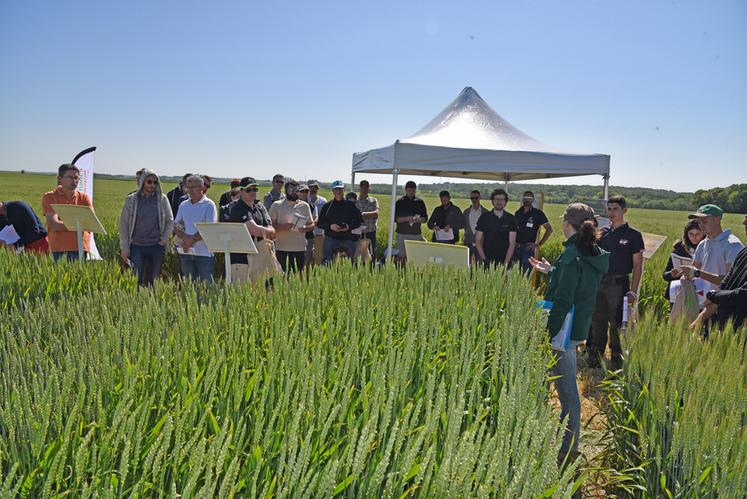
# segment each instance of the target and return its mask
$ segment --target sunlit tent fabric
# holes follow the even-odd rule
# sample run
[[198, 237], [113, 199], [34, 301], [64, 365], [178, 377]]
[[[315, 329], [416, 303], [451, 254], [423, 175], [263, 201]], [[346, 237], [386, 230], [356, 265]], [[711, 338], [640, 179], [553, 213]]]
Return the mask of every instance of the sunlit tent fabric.
[[448, 106], [416, 134], [408, 138], [397, 140], [389, 146], [353, 154], [352, 171], [353, 183], [356, 173], [393, 174], [392, 205], [388, 250], [391, 255], [394, 220], [394, 205], [396, 194], [397, 177], [401, 174], [501, 181], [511, 181], [589, 175], [601, 175], [604, 179], [606, 198], [610, 167], [610, 156], [602, 154], [579, 154], [543, 144], [513, 126], [499, 115], [471, 87], [467, 87]]

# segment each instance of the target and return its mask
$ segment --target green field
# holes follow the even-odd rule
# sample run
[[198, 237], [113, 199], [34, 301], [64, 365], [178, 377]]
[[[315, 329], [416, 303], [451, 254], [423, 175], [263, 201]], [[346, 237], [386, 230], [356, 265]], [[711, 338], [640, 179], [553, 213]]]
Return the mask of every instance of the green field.
[[[560, 472], [556, 462], [559, 422], [546, 376], [552, 359], [530, 285], [518, 272], [464, 272], [431, 268], [421, 272], [389, 266], [377, 272], [345, 264], [311, 270], [306, 281], [278, 279], [272, 292], [248, 286], [204, 287], [169, 279], [148, 290], [138, 290], [133, 277], [118, 266], [116, 224], [125, 194], [135, 188], [134, 181], [96, 180], [94, 207], [111, 234], [98, 240], [105, 262], [71, 263], [0, 253], [0, 497], [322, 497], [447, 497], [568, 497], [576, 490], [627, 497], [744, 497], [747, 493], [747, 371], [743, 336], [728, 330], [704, 343], [682, 325], [666, 325], [661, 274], [672, 242], [681, 235], [687, 213], [631, 209], [628, 220], [639, 229], [671, 238], [645, 267], [642, 319], [627, 341], [630, 353], [624, 370], [602, 382], [595, 412], [583, 419], [600, 421], [601, 430], [582, 429], [582, 449], [588, 454]], [[41, 194], [53, 187], [53, 176], [1, 173], [3, 200], [24, 199], [39, 211]], [[600, 378], [583, 370], [579, 376], [585, 401]], [[728, 214], [724, 222], [744, 239], [740, 215]], [[550, 260], [559, 252], [561, 238], [557, 233], [546, 251]], [[547, 205], [549, 219], [558, 220], [564, 206]], [[378, 195], [385, 221], [390, 202]], [[209, 195], [216, 200], [225, 186], [213, 186]], [[438, 200], [425, 198], [430, 210]], [[384, 241], [385, 222], [378, 233]]]

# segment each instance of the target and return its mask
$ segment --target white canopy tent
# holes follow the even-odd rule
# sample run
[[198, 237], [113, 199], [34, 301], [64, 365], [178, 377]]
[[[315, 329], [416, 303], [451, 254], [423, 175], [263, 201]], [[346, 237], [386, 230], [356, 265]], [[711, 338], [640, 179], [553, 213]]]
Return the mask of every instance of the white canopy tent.
[[604, 180], [604, 198], [608, 198], [608, 189], [610, 156], [601, 154], [577, 154], [543, 144], [514, 127], [499, 115], [471, 87], [467, 87], [448, 106], [415, 135], [395, 142], [389, 146], [354, 154], [352, 165], [352, 184], [357, 173], [392, 174], [392, 195], [388, 242], [388, 256], [392, 251], [395, 217], [396, 188], [399, 174], [501, 181], [510, 181], [600, 174]]

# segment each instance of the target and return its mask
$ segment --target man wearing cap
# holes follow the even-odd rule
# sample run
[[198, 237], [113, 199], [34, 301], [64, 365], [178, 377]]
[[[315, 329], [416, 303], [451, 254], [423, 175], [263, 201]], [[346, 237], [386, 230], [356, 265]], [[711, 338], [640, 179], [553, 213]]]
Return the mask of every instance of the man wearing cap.
[[403, 263], [406, 259], [406, 252], [405, 241], [410, 240], [423, 241], [421, 224], [427, 220], [427, 209], [424, 201], [416, 196], [417, 186], [414, 181], [408, 181], [405, 186], [405, 195], [396, 201], [395, 206], [395, 215], [397, 239], [398, 261]]
[[[245, 223], [249, 232], [258, 241], [265, 239], [271, 240], [275, 238], [275, 231], [271, 224], [270, 216], [262, 203], [258, 201], [258, 185], [253, 177], [243, 177], [240, 182], [240, 196], [239, 200], [231, 204], [227, 221], [237, 223]], [[250, 279], [250, 264], [252, 256], [244, 253], [231, 253], [231, 271], [232, 279], [236, 282], [244, 282]]]
[[370, 241], [370, 249], [371, 255], [375, 258], [377, 243], [376, 235], [377, 227], [377, 222], [379, 215], [379, 205], [378, 200], [370, 195], [370, 186], [368, 180], [361, 180], [359, 184], [359, 190], [360, 194], [355, 202], [357, 207], [361, 212], [363, 220], [362, 231], [362, 236]]
[[737, 255], [744, 246], [738, 238], [728, 229], [722, 229], [721, 223], [723, 215], [723, 210], [715, 204], [707, 204], [698, 208], [694, 214], [689, 215], [690, 219], [696, 219], [702, 231], [707, 235], [698, 245], [693, 256], [693, 265], [682, 268], [685, 279], [702, 278], [706, 284], [705, 292], [718, 291], [720, 285], [736, 260]]
[[195, 224], [203, 222], [213, 223], [217, 221], [217, 210], [214, 202], [205, 195], [205, 182], [202, 176], [192, 175], [185, 182], [188, 198], [180, 204], [177, 214], [174, 220], [174, 233], [181, 240], [181, 244], [177, 245], [177, 251], [180, 257], [182, 275], [195, 281], [213, 282], [214, 257], [203, 240]]
[[[599, 367], [607, 347], [608, 339], [611, 351], [611, 369], [616, 370], [621, 368], [623, 359], [619, 330], [622, 321], [624, 297], [628, 297], [628, 304], [633, 305], [637, 299], [637, 290], [642, 276], [644, 244], [642, 234], [625, 222], [624, 216], [627, 212], [626, 202], [623, 196], [611, 196], [607, 201], [607, 212], [611, 225], [602, 229], [598, 245], [610, 253], [608, 272], [603, 277], [596, 298], [596, 305], [592, 319], [591, 334], [586, 345], [588, 367]], [[632, 272], [632, 280], [628, 277]]]
[[284, 198], [282, 191], [283, 186], [285, 182], [285, 177], [281, 174], [275, 174], [272, 179], [272, 187], [270, 191], [266, 194], [264, 198], [263, 203], [268, 212], [274, 202], [278, 201]]
[[[700, 325], [713, 316], [721, 328], [731, 319], [736, 330], [747, 322], [747, 247], [743, 247], [737, 255], [733, 265], [717, 290], [711, 290], [706, 293], [705, 307], [691, 327], [698, 329]], [[747, 234], [747, 215], [744, 216], [743, 225]]]
[[[310, 211], [312, 216], [311, 220], [314, 221], [315, 227], [318, 217], [318, 211], [315, 205], [310, 202], [309, 197], [310, 190], [307, 184], [301, 184], [299, 187], [299, 199], [309, 204]], [[305, 232], [306, 246], [304, 260], [304, 266], [306, 267], [312, 264], [313, 260], [314, 236], [314, 231], [317, 229], [313, 229]]]
[[23, 201], [0, 202], [0, 230], [8, 226], [12, 226], [19, 238], [18, 240], [9, 244], [10, 249], [14, 250], [16, 246], [23, 246], [26, 253], [49, 254], [49, 249], [47, 235], [47, 231], [39, 217], [33, 210], [29, 204]]
[[361, 226], [363, 222], [360, 210], [356, 207], [354, 202], [344, 199], [344, 183], [340, 180], [335, 180], [332, 184], [333, 199], [323, 205], [319, 215], [318, 226], [324, 230], [324, 244], [323, 263], [327, 263], [331, 260], [333, 252], [342, 246], [352, 260], [355, 255], [355, 242], [356, 236], [350, 232]]
[[[549, 222], [547, 217], [543, 211], [534, 207], [533, 205], [535, 197], [533, 191], [524, 191], [522, 198], [522, 205], [515, 213], [518, 228], [517, 235], [517, 242], [516, 251], [520, 266], [523, 272], [528, 273], [533, 269], [529, 261], [529, 257], [534, 257], [537, 249], [546, 243], [553, 232], [553, 228]], [[538, 243], [537, 238], [540, 227], [544, 228], [544, 234]]]
[[452, 203], [449, 191], [444, 190], [439, 193], [441, 204], [434, 209], [427, 223], [428, 228], [433, 230], [432, 241], [447, 244], [455, 244], [459, 239], [459, 229], [464, 228], [464, 223], [462, 211]]
[[313, 205], [316, 211], [315, 218], [317, 225], [313, 232], [314, 237], [312, 246], [313, 248], [313, 259], [308, 259], [309, 264], [319, 265], [322, 263], [324, 238], [324, 230], [318, 226], [318, 218], [321, 208], [327, 203], [327, 199], [322, 196], [318, 196], [318, 192], [320, 187], [318, 181], [314, 180], [309, 180], [307, 184], [309, 188], [309, 202], [310, 206]]
[[292, 270], [300, 273], [304, 267], [306, 244], [305, 234], [313, 229], [315, 225], [309, 205], [304, 201], [300, 200], [298, 195], [299, 187], [298, 182], [292, 179], [286, 179], [284, 199], [274, 202], [269, 211], [270, 218], [277, 234], [276, 241], [276, 251], [278, 260], [284, 272], [288, 273]]
[[477, 223], [481, 215], [488, 211], [485, 207], [481, 205], [481, 194], [479, 190], [472, 190], [470, 193], [470, 197], [471, 205], [463, 211], [464, 223], [464, 244], [469, 247], [471, 261], [475, 259], [479, 260], [479, 255], [477, 252], [475, 244], [475, 232]]

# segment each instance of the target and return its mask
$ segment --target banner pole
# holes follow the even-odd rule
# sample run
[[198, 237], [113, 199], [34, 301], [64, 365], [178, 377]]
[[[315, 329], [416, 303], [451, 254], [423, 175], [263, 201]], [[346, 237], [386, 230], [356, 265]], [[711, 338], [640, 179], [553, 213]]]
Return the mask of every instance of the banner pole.
[[225, 283], [226, 287], [230, 286], [232, 282], [231, 269], [230, 256], [229, 243], [230, 239], [225, 239], [225, 248], [224, 252], [225, 264]]

